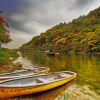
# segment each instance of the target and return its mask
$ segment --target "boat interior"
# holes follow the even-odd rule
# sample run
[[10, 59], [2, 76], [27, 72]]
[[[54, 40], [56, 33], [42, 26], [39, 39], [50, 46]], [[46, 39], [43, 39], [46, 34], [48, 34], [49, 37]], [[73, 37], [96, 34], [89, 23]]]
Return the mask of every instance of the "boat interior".
[[26, 76], [27, 74], [30, 75], [34, 74], [43, 70], [46, 70], [46, 68], [40, 67], [42, 68], [38, 68], [31, 70], [23, 70], [10, 73], [0, 74], [1, 79], [3, 77], [9, 77], [22, 76], [20, 75]]
[[45, 75], [38, 76], [32, 77], [33, 76], [29, 77], [23, 78], [14, 79], [16, 80], [11, 79], [7, 81], [2, 82], [0, 83], [0, 87], [4, 86], [9, 87], [19, 87], [30, 86], [34, 86], [44, 84], [53, 82], [61, 80], [65, 78], [68, 78], [72, 76], [72, 74], [62, 72], [60, 73], [56, 73]]

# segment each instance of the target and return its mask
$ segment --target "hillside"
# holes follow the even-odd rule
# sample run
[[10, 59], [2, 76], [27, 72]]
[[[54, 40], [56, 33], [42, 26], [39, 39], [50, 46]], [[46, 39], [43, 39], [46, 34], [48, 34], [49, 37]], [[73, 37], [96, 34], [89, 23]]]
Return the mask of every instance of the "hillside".
[[65, 23], [65, 22], [55, 26], [45, 32], [41, 33], [39, 36], [33, 37], [33, 39], [29, 42], [21, 46], [20, 49], [36, 49], [45, 51], [46, 50], [52, 50], [56, 52], [66, 52], [70, 51], [79, 52], [83, 51], [86, 52], [100, 52], [100, 7], [96, 9], [95, 10], [90, 12], [87, 16], [81, 16], [78, 18], [71, 21], [73, 22]]
[[[9, 26], [6, 20], [5, 19], [3, 11], [0, 11], [0, 72], [3, 70], [1, 69], [5, 70], [7, 69], [3, 67], [5, 66], [2, 66], [7, 64], [7, 67], [9, 63], [10, 64], [14, 59], [18, 57], [18, 53], [17, 55], [16, 51], [5, 48], [2, 48], [2, 44], [5, 44], [11, 41], [12, 40], [10, 35], [9, 28], [8, 30]], [[7, 68], [10, 69], [11, 65], [10, 67]]]
[[3, 44], [5, 44], [11, 41], [11, 39], [8, 28], [8, 24], [5, 20], [4, 14], [3, 11], [0, 11], [0, 46]]

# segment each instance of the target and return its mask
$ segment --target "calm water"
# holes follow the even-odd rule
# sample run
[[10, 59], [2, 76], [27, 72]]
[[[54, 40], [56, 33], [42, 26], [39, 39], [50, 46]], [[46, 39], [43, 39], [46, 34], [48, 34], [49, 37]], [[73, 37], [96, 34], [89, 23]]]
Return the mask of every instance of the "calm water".
[[[100, 66], [100, 55], [95, 55], [77, 54], [65, 54], [53, 56], [49, 56], [44, 54], [44, 53], [39, 52], [39, 53], [31, 51], [25, 51], [22, 53], [23, 57], [18, 61], [20, 61], [25, 65], [22, 65], [26, 67], [26, 68], [30, 66], [34, 66], [41, 67], [39, 66], [49, 67], [53, 72], [57, 71], [68, 70], [76, 72], [78, 75], [76, 79], [76, 80], [58, 88], [45, 92], [41, 94], [38, 94], [32, 97], [37, 98], [36, 100], [53, 100], [53, 99], [58, 100], [100, 100]], [[53, 92], [54, 91], [56, 92]], [[27, 99], [27, 96], [26, 97]], [[30, 97], [31, 99], [31, 96]], [[47, 96], [47, 99], [46, 98]], [[49, 97], [51, 98], [48, 98]]]

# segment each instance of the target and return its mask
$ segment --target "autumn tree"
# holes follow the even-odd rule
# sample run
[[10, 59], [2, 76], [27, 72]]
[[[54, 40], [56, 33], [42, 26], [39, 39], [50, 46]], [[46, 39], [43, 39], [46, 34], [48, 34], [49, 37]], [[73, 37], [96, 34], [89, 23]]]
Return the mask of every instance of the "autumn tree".
[[5, 44], [11, 41], [11, 39], [8, 28], [8, 25], [4, 18], [3, 12], [1, 10], [0, 13], [0, 48], [2, 44]]

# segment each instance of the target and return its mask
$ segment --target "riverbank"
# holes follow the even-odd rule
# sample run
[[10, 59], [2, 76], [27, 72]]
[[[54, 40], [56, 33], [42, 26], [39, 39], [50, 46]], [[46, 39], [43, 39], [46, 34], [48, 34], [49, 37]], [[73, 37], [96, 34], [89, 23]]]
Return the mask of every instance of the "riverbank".
[[17, 63], [12, 63], [18, 56], [17, 52], [14, 50], [12, 50], [4, 48], [0, 48], [0, 73], [11, 72], [15, 70], [21, 69], [21, 64]]
[[22, 65], [17, 63], [16, 64], [12, 63], [6, 65], [0, 66], [0, 75], [2, 73], [13, 72], [13, 71], [22, 69]]

